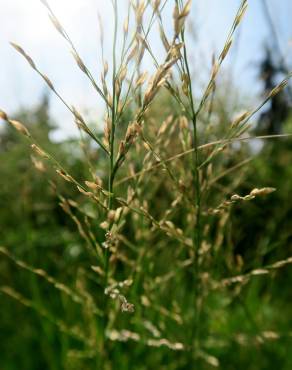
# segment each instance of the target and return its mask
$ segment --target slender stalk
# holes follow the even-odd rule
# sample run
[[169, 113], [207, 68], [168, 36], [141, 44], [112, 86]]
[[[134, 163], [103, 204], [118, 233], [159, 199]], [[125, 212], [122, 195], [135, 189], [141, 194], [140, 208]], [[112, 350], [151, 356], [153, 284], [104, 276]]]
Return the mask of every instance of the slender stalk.
[[189, 90], [188, 92], [190, 103], [192, 125], [193, 127], [193, 138], [192, 142], [193, 148], [193, 167], [192, 171], [195, 190], [196, 223], [196, 229], [194, 230], [193, 237], [195, 252], [194, 270], [195, 280], [195, 314], [194, 327], [192, 331], [191, 338], [191, 343], [194, 347], [195, 353], [198, 351], [199, 343], [199, 326], [200, 310], [199, 297], [200, 293], [199, 262], [199, 251], [200, 251], [202, 235], [201, 230], [201, 194], [199, 174], [199, 158], [198, 139], [197, 120], [197, 116], [193, 97], [193, 93], [190, 70], [188, 62], [188, 57], [186, 48], [185, 44], [184, 29], [181, 34], [182, 40], [184, 44], [183, 50], [185, 67], [188, 78], [188, 84]]
[[[108, 208], [110, 211], [113, 207], [113, 203], [114, 179], [115, 175], [114, 168], [114, 154], [115, 136], [116, 114], [117, 101], [116, 86], [116, 55], [117, 37], [118, 19], [117, 4], [117, 0], [114, 0], [113, 2], [115, 22], [114, 25], [114, 37], [112, 53], [113, 53], [113, 61], [112, 84], [112, 96], [111, 119], [110, 145], [109, 156], [109, 165], [108, 188]], [[106, 249], [105, 247], [104, 266], [105, 275], [104, 280], [104, 290], [108, 286], [109, 270], [109, 264], [110, 252], [108, 246]], [[107, 326], [108, 322], [107, 307], [107, 298], [104, 293], [104, 305], [103, 332], [103, 351], [105, 351], [106, 333]], [[111, 226], [110, 224], [109, 231], [110, 233]]]

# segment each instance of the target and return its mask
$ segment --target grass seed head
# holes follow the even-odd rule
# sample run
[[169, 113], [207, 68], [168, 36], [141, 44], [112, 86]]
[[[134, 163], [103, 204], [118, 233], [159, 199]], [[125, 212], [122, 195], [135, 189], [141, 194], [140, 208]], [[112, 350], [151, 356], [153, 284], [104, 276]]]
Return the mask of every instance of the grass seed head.
[[4, 111], [0, 110], [0, 119], [2, 119], [6, 121], [8, 121], [8, 116]]
[[9, 120], [8, 122], [18, 131], [24, 135], [28, 137], [32, 137], [31, 136], [28, 130], [21, 122], [14, 120]]

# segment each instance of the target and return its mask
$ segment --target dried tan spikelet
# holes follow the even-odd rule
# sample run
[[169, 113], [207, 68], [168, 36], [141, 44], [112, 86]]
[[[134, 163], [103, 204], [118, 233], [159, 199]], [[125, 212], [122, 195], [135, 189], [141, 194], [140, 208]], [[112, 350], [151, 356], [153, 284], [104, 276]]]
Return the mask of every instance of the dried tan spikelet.
[[174, 25], [175, 35], [178, 36], [180, 32], [179, 14], [179, 8], [177, 3], [176, 2], [173, 13]]
[[28, 130], [21, 122], [14, 120], [8, 120], [9, 123], [18, 131], [24, 135], [28, 137], [32, 137], [31, 136]]
[[287, 85], [288, 84], [288, 80], [286, 79], [284, 80], [274, 88], [272, 89], [268, 95], [268, 98], [272, 98], [273, 97], [283, 90]]
[[42, 77], [45, 81], [51, 90], [55, 91], [54, 85], [53, 84], [49, 78], [44, 74], [40, 73]]
[[103, 73], [105, 77], [107, 76], [109, 68], [108, 62], [106, 61], [104, 61], [103, 66]]
[[108, 90], [106, 82], [104, 75], [104, 74], [101, 75], [102, 87], [104, 96], [108, 96], [109, 93]]
[[42, 149], [35, 144], [32, 144], [31, 147], [35, 152], [37, 154], [42, 157], [46, 159], [50, 158], [49, 157]]
[[78, 185], [77, 184], [77, 188], [79, 192], [86, 196], [90, 197], [94, 197], [94, 194], [92, 192], [88, 192], [83, 189], [83, 188]]
[[153, 5], [153, 11], [156, 12], [158, 11], [161, 1], [162, 0], [154, 0], [153, 3], [152, 7]]
[[127, 71], [127, 66], [125, 65], [121, 67], [119, 75], [119, 78], [121, 82], [124, 81], [125, 77], [126, 79]]
[[108, 230], [109, 226], [109, 223], [106, 221], [102, 221], [104, 222], [100, 223], [99, 227], [100, 225], [100, 229], [101, 228], [104, 230]]
[[170, 43], [169, 43], [165, 34], [164, 30], [161, 25], [159, 27], [160, 37], [164, 47], [167, 52], [169, 51], [170, 47]]
[[250, 112], [246, 111], [248, 112], [244, 112], [238, 115], [234, 119], [232, 123], [231, 124], [231, 128], [235, 128], [239, 126], [239, 124], [246, 120], [250, 115]]
[[123, 28], [124, 34], [127, 34], [129, 29], [129, 19], [128, 18], [124, 21]]
[[271, 187], [266, 187], [259, 189], [257, 188], [253, 189], [250, 193], [250, 195], [255, 196], [260, 196], [269, 194], [275, 191], [276, 191], [276, 189]]
[[132, 340], [136, 342], [140, 341], [141, 338], [139, 334], [134, 332], [131, 332], [127, 330], [123, 330], [119, 332], [116, 330], [110, 330], [108, 333], [108, 338], [113, 341], [125, 342], [129, 340]]
[[242, 20], [242, 19], [244, 16], [248, 6], [248, 2], [247, 0], [243, 0], [243, 1], [239, 10], [236, 17], [234, 24], [234, 28], [235, 28], [239, 25]]
[[182, 130], [187, 129], [188, 129], [189, 125], [189, 124], [188, 120], [186, 116], [181, 116], [179, 119], [179, 125]]
[[165, 82], [166, 81], [166, 77], [171, 67], [177, 62], [177, 58], [176, 58], [169, 60], [159, 67], [156, 73], [152, 79], [149, 83], [148, 87], [145, 93], [143, 104], [144, 109], [151, 103], [159, 89]]
[[189, 77], [185, 72], [183, 75], [182, 73], [181, 79], [183, 83], [182, 85], [182, 89], [183, 93], [187, 96], [189, 95], [189, 88], [190, 84]]
[[192, 0], [188, 0], [185, 5], [181, 13], [180, 12], [180, 17], [183, 17], [184, 18], [188, 16], [190, 12], [192, 3]]
[[120, 207], [116, 209], [115, 212], [115, 217], [114, 221], [117, 222], [118, 222], [121, 216], [123, 211], [123, 207]]
[[233, 41], [231, 38], [225, 45], [223, 50], [219, 58], [220, 60], [221, 63], [226, 57], [232, 45]]
[[261, 196], [269, 194], [275, 191], [276, 191], [276, 189], [271, 187], [267, 187], [259, 189], [257, 188], [253, 189], [248, 195], [242, 196], [241, 196], [237, 194], [232, 195], [230, 199], [231, 199], [232, 202], [241, 201], [248, 201], [253, 199], [257, 196]]
[[46, 168], [43, 162], [37, 159], [33, 156], [31, 156], [31, 159], [33, 164], [38, 171], [42, 172], [46, 172]]
[[137, 54], [139, 50], [139, 45], [136, 41], [130, 52], [127, 58], [126, 63], [127, 64], [135, 57], [136, 57]]
[[215, 60], [212, 67], [211, 76], [211, 80], [215, 80], [216, 77], [219, 71], [220, 66], [219, 62]]
[[184, 26], [185, 20], [186, 18], [189, 14], [190, 13], [192, 0], [188, 0], [180, 13], [179, 10], [178, 4], [176, 4], [173, 12], [174, 26], [175, 33], [175, 37], [178, 37]]
[[89, 130], [88, 129], [82, 116], [73, 105], [72, 107], [72, 112], [75, 118], [77, 124], [79, 128], [83, 129], [85, 131]]
[[24, 49], [15, 43], [11, 42], [10, 41], [11, 46], [23, 56], [34, 70], [36, 70], [36, 66], [34, 62], [30, 56], [26, 54], [27, 53], [23, 50]]
[[140, 2], [136, 8], [135, 14], [136, 18], [136, 22], [139, 27], [142, 23], [142, 19], [146, 8], [146, 4], [144, 0]]
[[49, 17], [52, 23], [56, 29], [63, 37], [67, 38], [64, 30], [61, 24], [57, 18], [50, 12]]
[[135, 305], [126, 301], [123, 301], [121, 304], [121, 311], [124, 312], [128, 312], [133, 313], [135, 311], [134, 306]]
[[109, 117], [108, 116], [105, 120], [104, 127], [104, 136], [103, 141], [106, 146], [109, 147], [110, 138], [111, 132], [111, 121]]
[[104, 276], [104, 272], [102, 268], [99, 266], [91, 266], [91, 269], [99, 275], [102, 276]]
[[85, 73], [86, 75], [87, 73], [87, 69], [84, 63], [81, 58], [76, 52], [77, 51], [73, 50], [71, 52], [77, 64], [81, 71]]
[[159, 347], [164, 346], [169, 348], [170, 349], [175, 350], [177, 351], [182, 350], [185, 348], [183, 344], [178, 342], [174, 343], [172, 343], [168, 340], [164, 338], [160, 339], [148, 339], [146, 344], [152, 347]]
[[56, 171], [57, 175], [58, 174], [65, 180], [68, 182], [74, 183], [74, 182], [73, 178], [62, 170], [58, 169]]
[[136, 81], [135, 88], [137, 88], [144, 84], [148, 77], [148, 72], [144, 72], [143, 74], [139, 75]]
[[102, 187], [98, 184], [94, 182], [89, 181], [85, 181], [86, 186], [92, 190], [96, 190], [101, 188]]
[[6, 121], [8, 121], [8, 116], [4, 111], [0, 110], [0, 119], [2, 119]]

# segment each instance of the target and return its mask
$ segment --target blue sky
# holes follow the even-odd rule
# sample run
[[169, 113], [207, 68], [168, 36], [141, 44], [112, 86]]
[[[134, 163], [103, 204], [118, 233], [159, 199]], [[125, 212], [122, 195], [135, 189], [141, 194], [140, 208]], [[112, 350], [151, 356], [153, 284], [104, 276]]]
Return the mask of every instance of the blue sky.
[[[31, 106], [37, 103], [45, 88], [44, 84], [25, 62], [9, 45], [9, 41], [13, 41], [21, 45], [33, 58], [43, 72], [48, 75], [64, 96], [68, 102], [76, 106], [92, 118], [101, 113], [102, 105], [85, 78], [77, 69], [65, 43], [55, 30], [48, 19], [47, 12], [39, 0], [0, 0], [1, 10], [0, 35], [0, 108], [12, 113], [21, 107]], [[97, 13], [101, 13], [108, 45], [113, 25], [110, 0], [50, 0], [50, 4], [71, 36], [84, 59], [98, 77], [100, 70], [100, 54], [99, 56]], [[227, 33], [241, 0], [193, 0], [192, 18], [197, 35], [196, 39], [191, 42], [191, 50], [195, 63], [194, 71], [207, 70], [213, 52], [219, 52], [224, 44]], [[259, 85], [256, 81], [257, 66], [263, 51], [263, 46], [269, 39], [270, 35], [263, 14], [260, 0], [250, 0], [247, 14], [239, 32], [238, 46], [226, 63], [226, 67], [231, 67], [236, 80], [236, 84], [240, 89], [251, 97], [258, 97]], [[292, 51], [292, 27], [290, 19], [292, 12], [292, 0], [267, 0], [277, 29], [281, 39], [282, 48], [291, 62]], [[71, 132], [73, 125], [71, 117], [57, 100], [52, 97], [51, 113], [60, 126], [59, 136], [65, 135]], [[127, 0], [119, 0], [121, 15], [126, 11]], [[169, 29], [172, 25], [171, 9], [165, 11]], [[152, 34], [153, 42], [156, 43], [156, 35]], [[157, 43], [157, 54], [162, 49]]]

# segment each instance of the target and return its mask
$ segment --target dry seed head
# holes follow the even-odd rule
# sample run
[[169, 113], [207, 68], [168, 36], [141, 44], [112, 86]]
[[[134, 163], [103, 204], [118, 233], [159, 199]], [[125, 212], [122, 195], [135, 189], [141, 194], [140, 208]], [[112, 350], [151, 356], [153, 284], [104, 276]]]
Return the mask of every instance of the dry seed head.
[[72, 106], [72, 110], [73, 114], [77, 121], [78, 121], [83, 124], [85, 124], [85, 122], [83, 118], [79, 112], [78, 112], [74, 106]]
[[8, 116], [7, 115], [4, 111], [0, 110], [0, 119], [2, 119], [6, 121], [8, 121]]
[[115, 92], [117, 96], [120, 96], [121, 90], [121, 84], [119, 80], [117, 79], [115, 82]]
[[192, 3], [192, 0], [188, 0], [183, 9], [181, 13], [180, 12], [180, 17], [183, 17], [184, 18], [188, 16], [190, 12]]
[[207, 167], [207, 176], [210, 178], [212, 176], [213, 170], [213, 165], [211, 162]]
[[136, 135], [140, 134], [142, 130], [141, 126], [136, 122], [132, 123], [128, 126], [125, 139], [127, 143], [132, 142], [132, 141]]
[[18, 131], [24, 135], [28, 137], [32, 137], [31, 136], [28, 130], [23, 124], [18, 121], [14, 120], [9, 120], [8, 122]]
[[49, 157], [42, 149], [35, 144], [32, 144], [31, 147], [35, 152], [37, 154], [46, 159], [50, 158]]
[[173, 14], [174, 23], [175, 37], [177, 37], [183, 29], [186, 17], [188, 16], [191, 8], [191, 5], [192, 1], [190, 0], [188, 0], [181, 12], [179, 12], [179, 9], [178, 4], [176, 4]]
[[248, 118], [250, 114], [251, 113], [247, 111], [247, 112], [242, 113], [237, 116], [233, 121], [231, 125], [231, 128], [235, 128], [239, 126], [238, 125], [242, 122], [247, 118]]
[[136, 22], [139, 28], [141, 26], [142, 22], [143, 15], [145, 11], [146, 7], [146, 5], [145, 1], [143, 1], [136, 7], [135, 11], [136, 9], [135, 13], [136, 17]]
[[184, 129], [188, 129], [189, 126], [187, 117], [183, 116], [182, 115], [179, 119], [179, 125], [182, 130]]
[[109, 144], [110, 137], [111, 131], [111, 122], [109, 117], [107, 117], [105, 121], [104, 130], [104, 140], [107, 145]]
[[167, 61], [169, 61], [171, 59], [173, 62], [174, 63], [179, 59], [181, 58], [181, 54], [180, 49], [185, 45], [183, 43], [179, 43], [172, 45], [169, 50], [167, 57]]
[[127, 74], [127, 66], [122, 66], [119, 76], [120, 81], [122, 82], [125, 78]]
[[101, 187], [96, 183], [88, 181], [85, 181], [85, 185], [92, 190], [96, 190], [97, 189]]
[[122, 140], [120, 143], [118, 152], [118, 156], [121, 157], [125, 154], [126, 154], [126, 149], [125, 142]]
[[177, 3], [174, 8], [173, 14], [174, 24], [175, 35], [177, 36], [180, 32], [179, 21], [179, 8]]
[[77, 188], [79, 192], [86, 196], [92, 197], [95, 195], [91, 192], [88, 192], [84, 190], [84, 189], [77, 185]]
[[121, 311], [124, 312], [128, 312], [133, 313], [135, 311], [134, 304], [132, 304], [126, 301], [123, 301], [121, 305]]
[[91, 266], [91, 269], [95, 272], [101, 276], [104, 276], [104, 272], [100, 266]]
[[31, 159], [33, 164], [37, 170], [41, 172], [45, 172], [46, 170], [46, 169], [42, 161], [38, 160], [33, 156], [31, 156]]
[[220, 64], [216, 61], [213, 63], [211, 75], [211, 80], [214, 80], [216, 77], [218, 73], [220, 66]]
[[127, 58], [126, 64], [128, 64], [137, 54], [139, 49], [139, 45], [136, 41], [135, 43], [129, 54]]
[[170, 45], [168, 41], [164, 31], [161, 25], [159, 25], [160, 37], [164, 47], [167, 52], [169, 51], [170, 47]]
[[139, 52], [137, 59], [137, 63], [140, 64], [142, 60], [146, 49], [149, 51], [148, 45], [147, 44], [143, 38], [141, 41], [142, 44], [140, 49]]
[[229, 51], [233, 42], [233, 39], [230, 39], [225, 45], [223, 50], [220, 56], [220, 61], [222, 62], [225, 58]]
[[77, 208], [78, 208], [78, 203], [72, 200], [73, 199], [68, 199], [68, 204], [69, 202], [70, 206]]
[[136, 88], [144, 84], [145, 80], [146, 81], [148, 77], [148, 72], [144, 72], [144, 73], [138, 76], [136, 83]]
[[57, 173], [58, 174], [64, 179], [68, 182], [72, 182], [70, 183], [74, 182], [73, 178], [69, 175], [67, 174], [62, 170], [57, 169], [56, 171]]
[[182, 90], [185, 95], [188, 96], [189, 92], [189, 84], [190, 86], [189, 76], [185, 73], [183, 73], [181, 77], [182, 82], [183, 82], [182, 86]]
[[108, 90], [105, 79], [105, 75], [103, 74], [102, 73], [101, 77], [103, 92], [105, 96], [108, 96]]
[[17, 51], [25, 58], [32, 68], [36, 70], [36, 66], [34, 62], [30, 56], [26, 54], [26, 52], [18, 45], [12, 42], [10, 42], [11, 46]]
[[64, 37], [66, 37], [64, 30], [62, 26], [56, 17], [51, 13], [50, 12], [49, 17], [50, 19], [57, 31]]
[[152, 150], [151, 149], [148, 143], [144, 142], [143, 143], [144, 148], [148, 151]]
[[272, 98], [273, 97], [283, 90], [287, 85], [288, 84], [288, 80], [286, 79], [284, 80], [278, 85], [273, 89], [270, 92], [268, 96], [268, 98]]
[[242, 19], [246, 11], [248, 6], [248, 2], [247, 0], [243, 0], [243, 1], [240, 8], [235, 20], [234, 27], [236, 28], [238, 26]]
[[129, 102], [128, 100], [125, 104], [122, 100], [121, 98], [118, 102], [117, 111], [119, 114], [121, 113], [123, 109], [127, 107], [129, 103]]
[[110, 210], [107, 215], [107, 219], [111, 222], [114, 222], [115, 218], [115, 212], [114, 210]]
[[113, 98], [110, 93], [109, 95], [108, 93], [107, 100], [108, 104], [110, 108], [113, 108]]
[[46, 75], [42, 74], [41, 75], [42, 77], [45, 81], [51, 90], [55, 91], [54, 85], [53, 84], [51, 81]]
[[87, 73], [87, 69], [84, 63], [78, 54], [73, 50], [71, 52], [78, 66], [82, 72]]
[[173, 59], [168, 61], [159, 67], [156, 73], [149, 83], [146, 93], [145, 93], [143, 105], [145, 107], [149, 105], [153, 99], [157, 92], [160, 87], [165, 83], [167, 75], [172, 65], [176, 63], [177, 59]]
[[260, 196], [269, 194], [275, 191], [276, 191], [276, 189], [271, 187], [266, 187], [259, 189], [257, 188], [253, 189], [250, 193], [250, 195], [255, 196]]
[[103, 64], [103, 68], [104, 66], [103, 71], [104, 76], [106, 76], [108, 72], [109, 68], [108, 62], [106, 60]]
[[115, 210], [115, 214], [114, 221], [117, 222], [118, 222], [121, 216], [123, 209], [123, 207], [120, 207]]
[[103, 230], [107, 230], [109, 227], [109, 223], [107, 221], [103, 221], [105, 222], [100, 223], [99, 227], [100, 225], [100, 229], [101, 227]]
[[128, 18], [127, 18], [124, 23], [123, 28], [124, 34], [127, 34], [128, 32], [129, 26], [129, 22]]
[[157, 11], [159, 8], [161, 1], [162, 0], [154, 0], [153, 3], [153, 11], [156, 12], [157, 12]]

